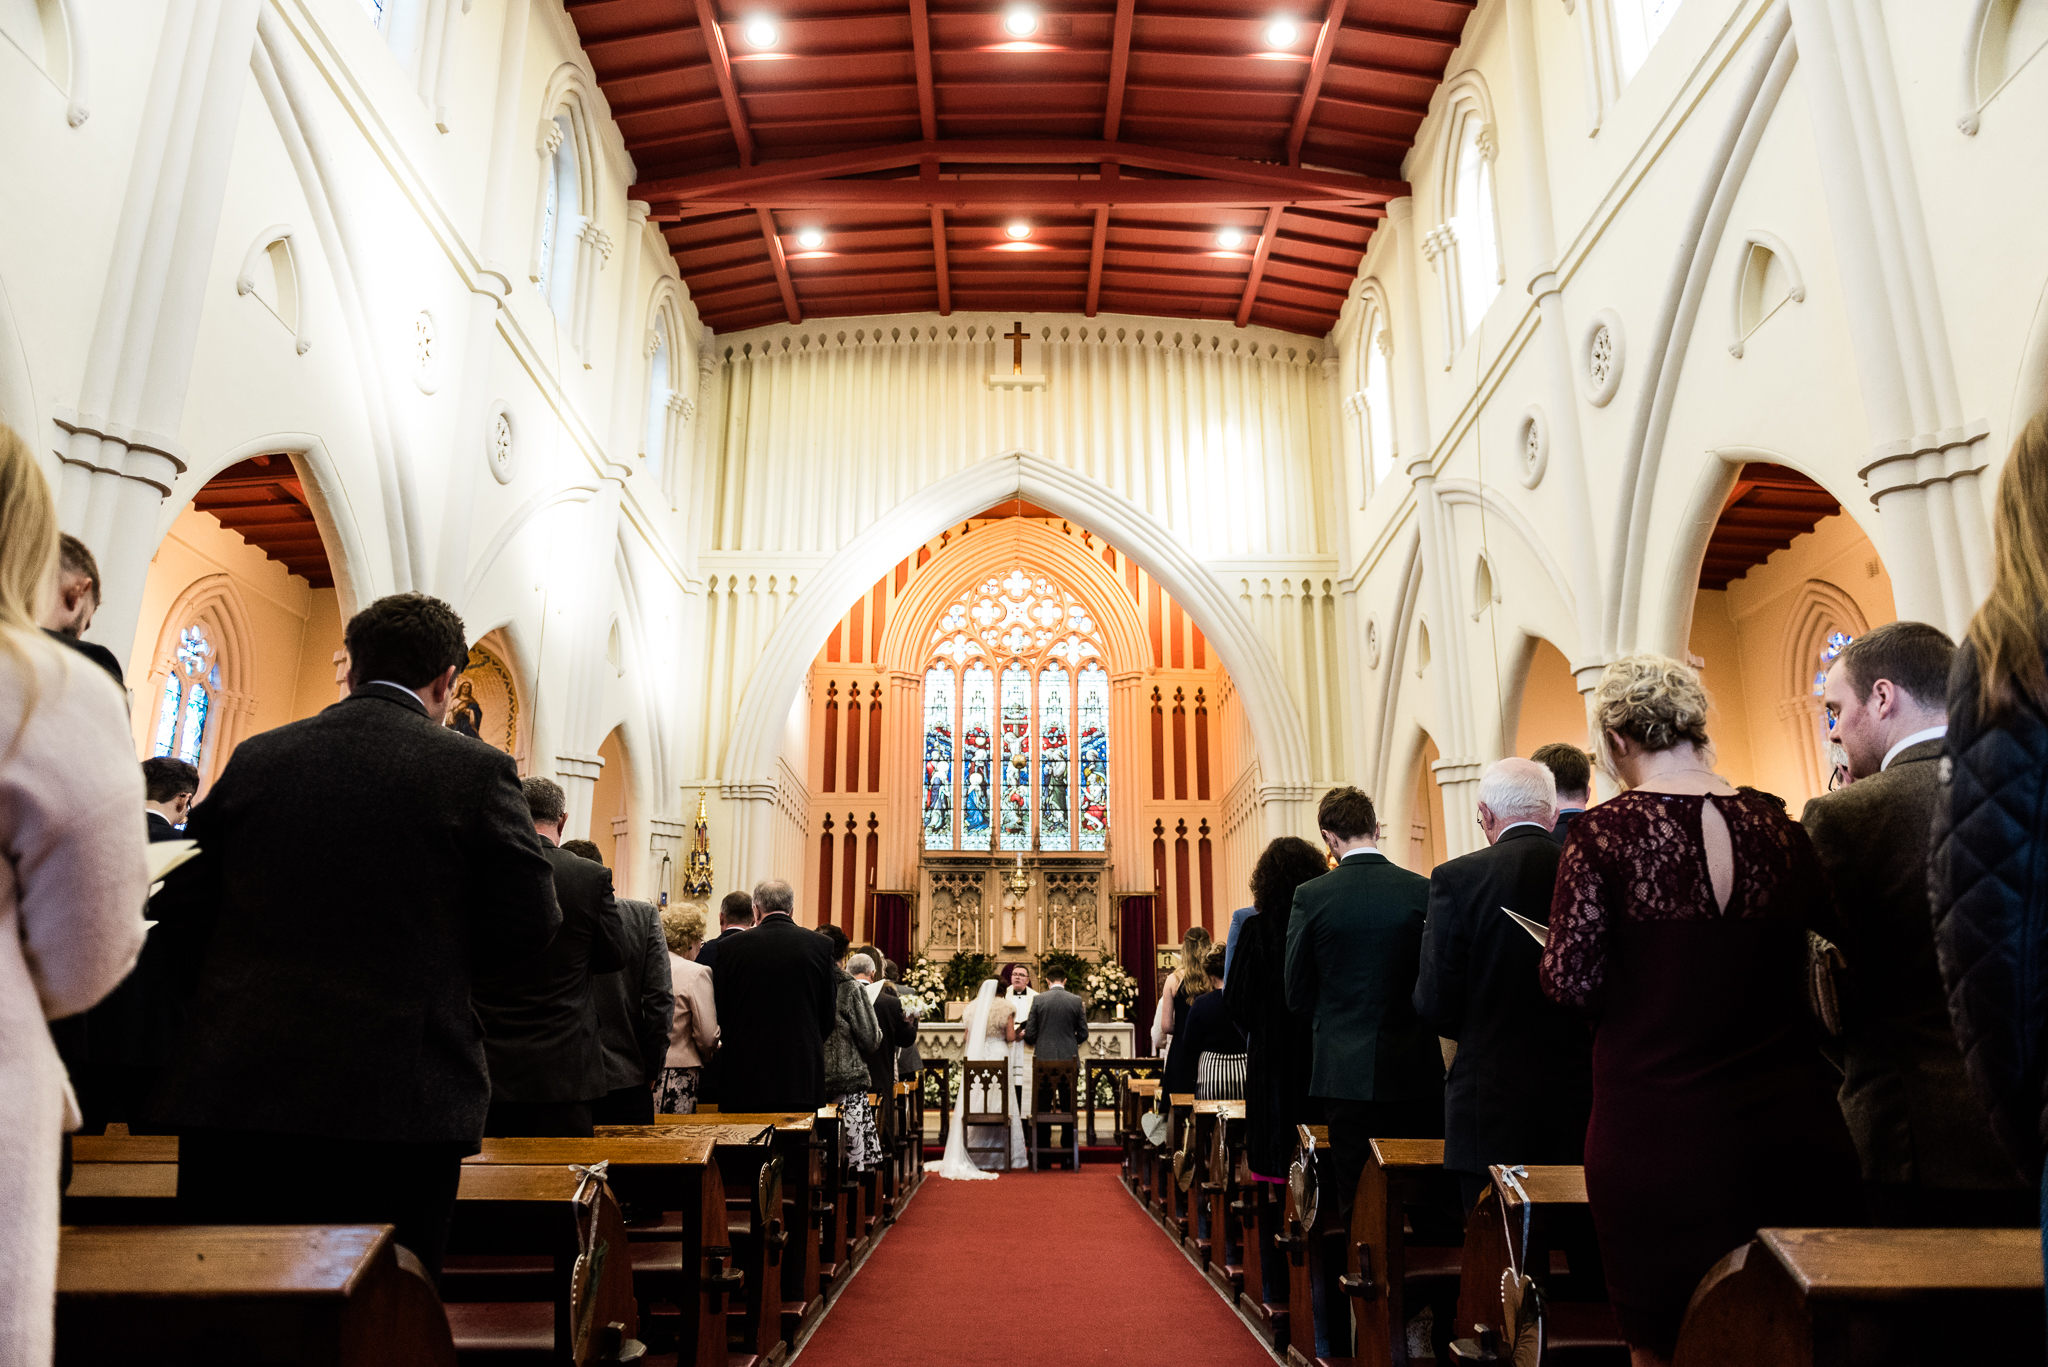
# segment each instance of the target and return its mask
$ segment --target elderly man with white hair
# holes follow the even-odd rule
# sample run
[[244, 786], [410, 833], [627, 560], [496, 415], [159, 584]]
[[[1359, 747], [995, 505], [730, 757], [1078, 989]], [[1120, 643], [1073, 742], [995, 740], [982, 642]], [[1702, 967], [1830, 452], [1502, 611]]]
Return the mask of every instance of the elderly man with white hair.
[[1510, 913], [1546, 925], [1562, 849], [1550, 836], [1558, 810], [1552, 771], [1531, 759], [1507, 758], [1490, 765], [1479, 781], [1478, 819], [1488, 847], [1446, 862], [1433, 871], [1414, 1007], [1442, 1036], [1458, 1043], [1446, 1087], [1445, 1168], [1458, 1174], [1468, 1215], [1493, 1164], [1580, 1164], [1591, 1103], [1590, 1035], [1583, 1022], [1545, 996], [1537, 979], [1542, 945]]

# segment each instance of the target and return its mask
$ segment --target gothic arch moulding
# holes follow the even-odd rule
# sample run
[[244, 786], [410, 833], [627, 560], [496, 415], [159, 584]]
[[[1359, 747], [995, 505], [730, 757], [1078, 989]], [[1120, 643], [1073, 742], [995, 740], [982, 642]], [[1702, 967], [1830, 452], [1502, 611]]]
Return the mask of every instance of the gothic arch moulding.
[[[1135, 561], [1185, 607], [1209, 640], [1240, 693], [1258, 749], [1266, 794], [1275, 802], [1305, 803], [1311, 780], [1306, 729], [1276, 662], [1253, 627], [1182, 540], [1120, 493], [1034, 453], [1019, 450], [996, 455], [935, 482], [881, 516], [814, 573], [769, 637], [735, 715], [725, 751], [724, 782], [730, 796], [766, 798], [774, 781], [782, 727], [821, 642], [854, 602], [914, 546], [998, 503], [1018, 497], [1091, 529]], [[743, 811], [741, 852], [758, 868], [773, 865], [768, 819]]]
[[319, 532], [334, 577], [340, 615], [344, 622], [360, 608], [392, 589], [376, 577], [348, 489], [338, 466], [321, 438], [308, 433], [276, 432], [245, 442], [188, 467], [159, 508], [156, 540], [160, 542], [198, 491], [224, 469], [259, 455], [285, 455], [292, 464]]
[[[230, 574], [214, 573], [195, 580], [181, 589], [164, 616], [150, 660], [145, 684], [136, 690], [136, 706], [146, 723], [145, 739], [152, 754], [167, 679], [180, 672], [181, 635], [189, 628], [199, 627], [211, 652], [211, 665], [188, 682], [207, 689], [203, 743], [195, 760], [204, 785], [211, 782], [246, 731], [256, 703], [250, 689], [255, 640], [241, 595]], [[183, 720], [174, 723], [182, 733]]]

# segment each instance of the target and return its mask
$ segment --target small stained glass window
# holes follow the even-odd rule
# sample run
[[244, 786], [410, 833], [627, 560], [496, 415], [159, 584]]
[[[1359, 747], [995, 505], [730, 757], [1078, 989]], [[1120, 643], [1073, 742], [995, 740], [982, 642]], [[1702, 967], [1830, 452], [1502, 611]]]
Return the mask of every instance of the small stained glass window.
[[182, 690], [180, 676], [174, 671], [166, 675], [160, 700], [159, 713], [152, 749], [154, 757], [167, 757], [173, 753], [182, 700]]

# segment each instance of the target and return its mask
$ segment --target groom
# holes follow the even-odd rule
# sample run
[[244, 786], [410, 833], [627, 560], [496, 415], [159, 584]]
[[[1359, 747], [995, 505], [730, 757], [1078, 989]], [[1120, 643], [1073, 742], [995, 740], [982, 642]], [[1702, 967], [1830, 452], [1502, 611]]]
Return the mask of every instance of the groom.
[[[1024, 1038], [1033, 1048], [1035, 1058], [1048, 1061], [1077, 1060], [1081, 1045], [1087, 1040], [1089, 1031], [1085, 1005], [1081, 998], [1066, 990], [1064, 969], [1048, 969], [1046, 990], [1035, 997], [1024, 1023]], [[1040, 1151], [1051, 1148], [1052, 1124], [1039, 1124], [1036, 1142]], [[1068, 1149], [1072, 1142], [1071, 1127], [1061, 1124], [1060, 1149]]]

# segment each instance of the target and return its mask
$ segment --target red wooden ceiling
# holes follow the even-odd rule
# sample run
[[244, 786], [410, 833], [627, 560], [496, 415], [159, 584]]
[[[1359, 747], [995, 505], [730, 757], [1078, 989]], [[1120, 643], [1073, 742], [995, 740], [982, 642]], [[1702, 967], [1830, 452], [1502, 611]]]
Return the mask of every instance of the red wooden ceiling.
[[[650, 202], [703, 319], [720, 332], [803, 318], [919, 311], [1118, 312], [1250, 322], [1319, 337], [1334, 323], [1385, 200], [1407, 192], [1399, 171], [1474, 0], [1045, 0], [1030, 40], [1017, 40], [1003, 28], [1005, 0], [796, 0], [569, 0], [568, 7], [641, 176], [631, 195]], [[1297, 23], [1300, 36], [1284, 49], [1268, 47], [1267, 24], [1283, 16]], [[778, 28], [773, 48], [751, 46], [747, 26], [762, 17]], [[1004, 226], [1022, 219], [1032, 227], [1027, 242], [1010, 242]], [[806, 227], [826, 234], [816, 251], [796, 242]], [[1234, 250], [1218, 242], [1224, 228], [1243, 234]]]
[[1803, 474], [1780, 465], [1754, 463], [1744, 465], [1710, 538], [1699, 577], [1699, 588], [1720, 590], [1766, 561], [1773, 552], [1789, 547], [1795, 537], [1812, 532], [1819, 521], [1842, 511], [1836, 498]]
[[221, 525], [307, 581], [314, 588], [333, 588], [334, 579], [324, 546], [301, 483], [288, 456], [260, 455], [226, 468], [206, 483], [193, 498], [193, 507], [216, 518]]

